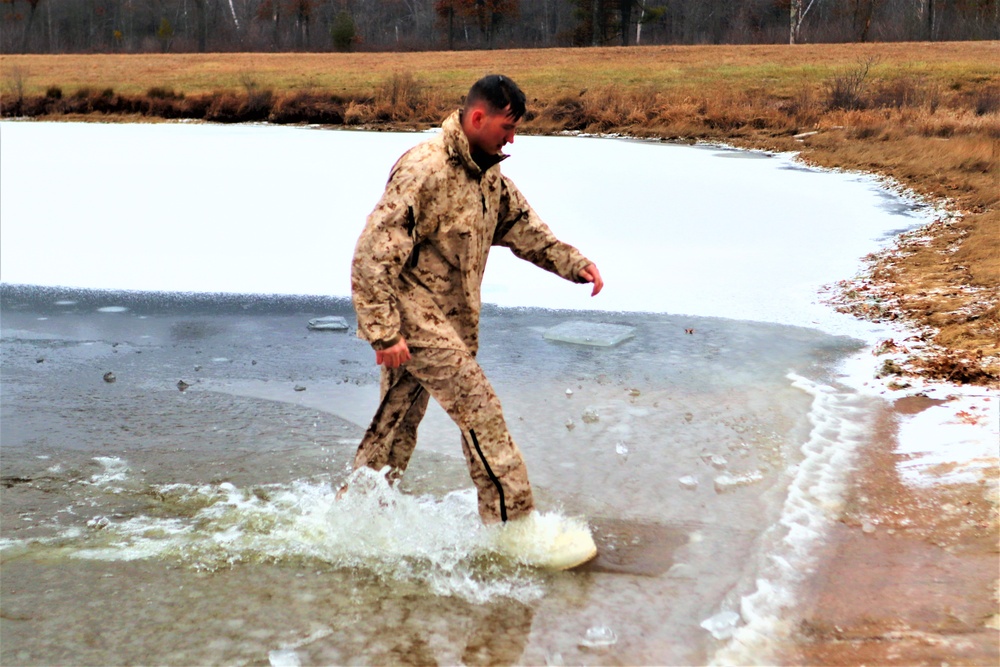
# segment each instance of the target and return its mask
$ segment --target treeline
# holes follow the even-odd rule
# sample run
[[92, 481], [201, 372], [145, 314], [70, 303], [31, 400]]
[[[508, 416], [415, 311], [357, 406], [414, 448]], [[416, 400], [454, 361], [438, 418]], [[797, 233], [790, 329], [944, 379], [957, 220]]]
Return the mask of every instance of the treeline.
[[304, 51], [391, 51], [617, 45], [802, 43], [1000, 39], [1000, 0], [0, 0], [0, 53], [16, 53]]

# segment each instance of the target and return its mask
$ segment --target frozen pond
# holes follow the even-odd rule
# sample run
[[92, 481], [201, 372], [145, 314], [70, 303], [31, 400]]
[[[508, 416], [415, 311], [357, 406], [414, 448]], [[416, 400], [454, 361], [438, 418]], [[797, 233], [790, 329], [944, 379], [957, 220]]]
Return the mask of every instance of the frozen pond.
[[[392, 163], [403, 151], [424, 138], [420, 134], [351, 132], [253, 126], [40, 124], [0, 123], [3, 238], [0, 271], [5, 283], [139, 290], [324, 295], [348, 295], [350, 255], [365, 218], [380, 195]], [[555, 277], [524, 267], [504, 249], [492, 253], [483, 291], [485, 301], [505, 306], [664, 312], [837, 328], [855, 326], [851, 318], [838, 318], [814, 303], [819, 285], [854, 275], [860, 258], [890, 234], [920, 222], [920, 213], [864, 175], [826, 173], [804, 168], [790, 157], [648, 142], [566, 137], [518, 137], [503, 168], [559, 237], [581, 248], [609, 276], [607, 292], [594, 300]]]
[[[438, 410], [430, 412], [403, 488], [337, 504], [333, 498], [376, 401], [377, 375], [369, 348], [350, 334], [307, 331], [309, 318], [352, 314], [346, 295], [350, 250], [395, 158], [420, 136], [262, 127], [1, 124], [0, 131], [2, 331], [3, 581], [1, 663], [324, 664], [759, 664], [781, 648], [783, 611], [838, 505], [841, 477], [864, 438], [874, 405], [838, 383], [839, 363], [859, 350], [875, 330], [818, 304], [820, 286], [854, 274], [860, 258], [893, 233], [921, 222], [920, 213], [866, 177], [806, 170], [787, 157], [622, 140], [518, 137], [504, 167], [545, 220], [599, 265], [608, 285], [598, 298], [496, 251], [487, 274], [480, 360], [497, 388], [515, 439], [523, 449], [541, 509], [590, 520], [601, 552], [597, 561], [573, 573], [543, 574], [497, 558], [478, 523], [456, 431]], [[544, 333], [569, 320], [634, 327], [634, 336], [608, 349], [547, 340]]]

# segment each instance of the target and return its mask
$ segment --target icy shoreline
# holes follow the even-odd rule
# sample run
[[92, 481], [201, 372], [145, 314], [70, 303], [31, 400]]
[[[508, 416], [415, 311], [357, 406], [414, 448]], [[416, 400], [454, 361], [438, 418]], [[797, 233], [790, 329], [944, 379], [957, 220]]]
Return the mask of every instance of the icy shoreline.
[[[725, 635], [732, 638], [715, 653], [710, 664], [733, 666], [779, 660], [775, 651], [796, 641], [799, 629], [790, 614], [800, 606], [800, 591], [815, 575], [819, 564], [816, 549], [838, 520], [858, 453], [860, 431], [852, 435], [841, 430], [834, 405], [850, 400], [850, 394], [882, 400], [891, 405], [904, 398], [923, 397], [933, 404], [912, 414], [896, 413], [897, 425], [895, 436], [896, 471], [903, 483], [914, 488], [968, 487], [976, 495], [982, 493], [995, 517], [1000, 499], [1000, 390], [988, 387], [927, 380], [911, 374], [901, 377], [884, 369], [898, 367], [911, 352], [920, 355], [928, 336], [907, 322], [874, 325], [860, 336], [866, 346], [837, 365], [837, 382], [849, 390], [849, 395], [830, 387], [819, 387], [801, 378], [792, 378], [796, 385], [816, 396], [810, 418], [816, 426], [809, 441], [803, 445], [804, 461], [791, 483], [781, 520], [771, 529], [778, 534], [769, 550], [762, 551], [756, 589], [711, 620], [727, 615]], [[878, 524], [862, 524], [863, 532], [876, 532]], [[811, 502], [802, 502], [801, 497], [817, 494]], [[817, 475], [827, 483], [817, 485]], [[997, 624], [996, 614], [988, 623]]]

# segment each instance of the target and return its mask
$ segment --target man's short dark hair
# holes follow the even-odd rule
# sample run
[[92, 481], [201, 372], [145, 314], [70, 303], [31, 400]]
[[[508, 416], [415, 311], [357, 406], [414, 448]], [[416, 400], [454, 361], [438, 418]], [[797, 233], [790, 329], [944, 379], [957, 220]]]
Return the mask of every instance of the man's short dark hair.
[[512, 79], [502, 75], [487, 75], [475, 83], [470, 89], [466, 98], [465, 106], [468, 108], [478, 103], [483, 102], [487, 105], [492, 113], [501, 113], [505, 111], [513, 120], [518, 121], [526, 112], [526, 96]]

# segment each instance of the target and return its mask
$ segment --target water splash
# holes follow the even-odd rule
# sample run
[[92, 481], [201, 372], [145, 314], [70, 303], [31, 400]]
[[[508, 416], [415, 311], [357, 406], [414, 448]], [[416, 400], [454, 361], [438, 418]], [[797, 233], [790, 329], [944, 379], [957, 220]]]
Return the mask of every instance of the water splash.
[[130, 469], [126, 461], [118, 457], [94, 457], [94, 461], [101, 465], [103, 469], [102, 472], [93, 475], [89, 483], [96, 486], [109, 486], [114, 482], [125, 482]]
[[[299, 480], [290, 484], [240, 488], [230, 483], [203, 485], [172, 484], [153, 487], [142, 492], [158, 504], [156, 511], [123, 520], [104, 520], [89, 526], [82, 539], [69, 553], [76, 558], [104, 560], [173, 559], [200, 571], [213, 571], [252, 563], [276, 563], [362, 570], [382, 579], [420, 583], [439, 596], [456, 595], [478, 604], [502, 597], [526, 602], [542, 596], [543, 574], [499, 553], [494, 529], [482, 525], [473, 488], [452, 492], [443, 497], [404, 495], [380, 473], [363, 468], [352, 475], [341, 498], [330, 483]], [[121, 470], [125, 462], [115, 462], [114, 470]]]

